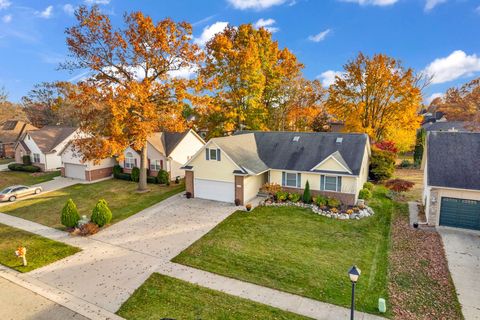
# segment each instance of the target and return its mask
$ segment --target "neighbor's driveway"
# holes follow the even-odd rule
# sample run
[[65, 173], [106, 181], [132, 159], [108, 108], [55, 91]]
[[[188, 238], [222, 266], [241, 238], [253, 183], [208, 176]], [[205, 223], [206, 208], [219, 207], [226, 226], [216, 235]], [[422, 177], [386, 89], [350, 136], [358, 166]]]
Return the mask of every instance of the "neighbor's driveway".
[[449, 267], [456, 289], [460, 303], [462, 306], [462, 311], [466, 320], [480, 320], [480, 234], [476, 234], [444, 228], [439, 228], [439, 232], [442, 236]]
[[237, 208], [229, 204], [205, 200], [195, 199], [187, 200], [178, 195], [167, 199], [86, 239], [84, 237], [82, 247], [83, 251], [47, 266], [33, 271], [28, 274], [41, 281], [112, 312], [116, 312], [121, 305], [160, 265], [164, 264], [206, 233], [233, 212]]

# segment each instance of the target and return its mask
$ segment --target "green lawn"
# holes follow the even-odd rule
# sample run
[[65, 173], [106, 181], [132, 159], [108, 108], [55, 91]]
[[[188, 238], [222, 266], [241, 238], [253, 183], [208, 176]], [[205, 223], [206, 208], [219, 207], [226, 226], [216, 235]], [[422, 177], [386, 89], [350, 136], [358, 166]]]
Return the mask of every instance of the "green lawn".
[[0, 160], [0, 165], [7, 164], [12, 163], [10, 162], [15, 162], [15, 160], [11, 158], [3, 158], [1, 159]]
[[116, 314], [127, 319], [149, 319], [156, 320], [166, 318], [187, 320], [206, 319], [228, 319], [243, 320], [260, 319], [264, 320], [275, 319], [295, 320], [307, 318], [251, 301], [206, 288], [156, 273], [153, 273], [141, 287], [137, 289], [129, 299], [122, 306]]
[[77, 206], [80, 214], [89, 216], [97, 201], [102, 198], [106, 200], [113, 214], [112, 223], [122, 220], [150, 206], [184, 190], [184, 184], [166, 186], [154, 185], [149, 185], [150, 192], [142, 193], [136, 193], [137, 183], [114, 179], [111, 179], [92, 184], [79, 184], [20, 201], [14, 203], [0, 208], [0, 211], [15, 216], [40, 223], [55, 228], [62, 228], [60, 221], [61, 210], [69, 198], [73, 199]]
[[32, 173], [13, 171], [0, 171], [0, 190], [6, 187], [13, 185], [32, 185], [40, 183], [51, 180], [55, 177], [60, 176], [60, 171], [49, 172], [43, 173]]
[[[39, 268], [76, 253], [80, 251], [80, 249], [27, 232], [19, 229], [0, 224], [0, 264], [4, 265], [21, 272], [27, 272]], [[23, 267], [21, 258], [16, 257], [15, 251], [19, 246], [23, 246], [27, 248], [27, 266]]]
[[347, 272], [354, 263], [363, 271], [357, 287], [357, 309], [366, 312], [377, 313], [378, 297], [387, 298], [387, 277], [390, 224], [392, 213], [395, 207], [393, 202], [385, 197], [386, 190], [378, 186], [374, 193], [374, 198], [370, 203], [376, 213], [374, 216], [356, 221], [340, 221], [313, 214], [310, 210], [293, 207], [258, 207], [251, 213], [240, 211], [234, 213], [206, 235], [172, 260], [176, 262], [223, 275], [331, 303], [348, 307], [350, 303], [351, 287]]

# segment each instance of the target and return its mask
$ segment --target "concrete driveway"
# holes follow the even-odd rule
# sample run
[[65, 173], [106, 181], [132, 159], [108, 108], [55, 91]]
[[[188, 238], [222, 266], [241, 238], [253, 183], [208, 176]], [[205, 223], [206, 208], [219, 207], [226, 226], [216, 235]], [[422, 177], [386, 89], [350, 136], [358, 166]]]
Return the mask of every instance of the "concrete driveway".
[[238, 208], [232, 205], [213, 201], [197, 199], [187, 200], [178, 194], [172, 197], [104, 230], [98, 234], [85, 239], [89, 242], [82, 247], [83, 251], [74, 255], [40, 269], [32, 271], [28, 274], [43, 282], [96, 305], [111, 312], [116, 312], [121, 305], [160, 265], [164, 264], [206, 233]]
[[48, 320], [65, 320], [69, 319], [82, 320], [86, 320], [88, 319], [72, 311], [49, 300], [22, 287], [0, 277], [0, 319], [7, 320], [21, 320], [25, 319]]
[[450, 271], [456, 288], [459, 300], [462, 306], [462, 311], [466, 320], [480, 320], [480, 233], [470, 233], [462, 231], [445, 228], [439, 228], [439, 232], [442, 237]]

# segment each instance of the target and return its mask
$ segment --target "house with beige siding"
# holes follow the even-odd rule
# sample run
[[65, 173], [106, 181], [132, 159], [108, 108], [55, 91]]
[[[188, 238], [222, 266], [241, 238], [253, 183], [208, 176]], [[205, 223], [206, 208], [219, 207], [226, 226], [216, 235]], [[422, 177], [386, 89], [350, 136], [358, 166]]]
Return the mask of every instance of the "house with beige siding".
[[422, 161], [422, 168], [424, 172], [424, 181], [423, 200], [428, 225], [466, 229], [480, 231], [480, 133], [462, 132], [450, 132], [432, 131], [427, 134], [425, 150]]
[[[168, 172], [171, 180], [175, 180], [177, 177], [182, 178], [186, 175], [182, 167], [186, 162], [204, 146], [205, 142], [196, 132], [191, 129], [183, 132], [156, 132], [148, 137], [147, 142], [148, 174], [151, 176], [156, 176], [160, 170], [164, 170]], [[129, 146], [123, 153], [123, 159], [119, 163], [125, 173], [130, 173], [133, 168], [140, 166], [140, 152]]]
[[337, 198], [347, 205], [355, 205], [360, 190], [368, 177], [369, 158], [371, 153], [368, 136], [364, 134], [288, 132], [247, 132], [238, 133], [231, 136], [211, 139], [184, 167], [186, 171], [186, 189], [193, 197], [233, 203], [237, 201], [244, 204], [256, 197], [264, 183], [276, 183], [289, 192], [302, 193], [308, 180], [313, 195], [320, 194]]
[[79, 130], [74, 127], [50, 126], [46, 126], [37, 130], [28, 130], [18, 142], [15, 147], [15, 161], [18, 163], [22, 163], [22, 157], [26, 155], [30, 156], [32, 164], [41, 168], [42, 171], [51, 171], [60, 169], [62, 165], [61, 153], [70, 141], [79, 137]]

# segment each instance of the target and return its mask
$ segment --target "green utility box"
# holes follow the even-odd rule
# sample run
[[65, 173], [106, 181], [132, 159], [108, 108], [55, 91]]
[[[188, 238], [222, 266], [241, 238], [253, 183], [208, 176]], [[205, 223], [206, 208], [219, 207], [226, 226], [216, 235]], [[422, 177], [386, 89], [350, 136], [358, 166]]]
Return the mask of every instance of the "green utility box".
[[385, 299], [381, 298], [379, 298], [378, 303], [378, 308], [381, 313], [385, 313], [386, 311], [386, 303]]

